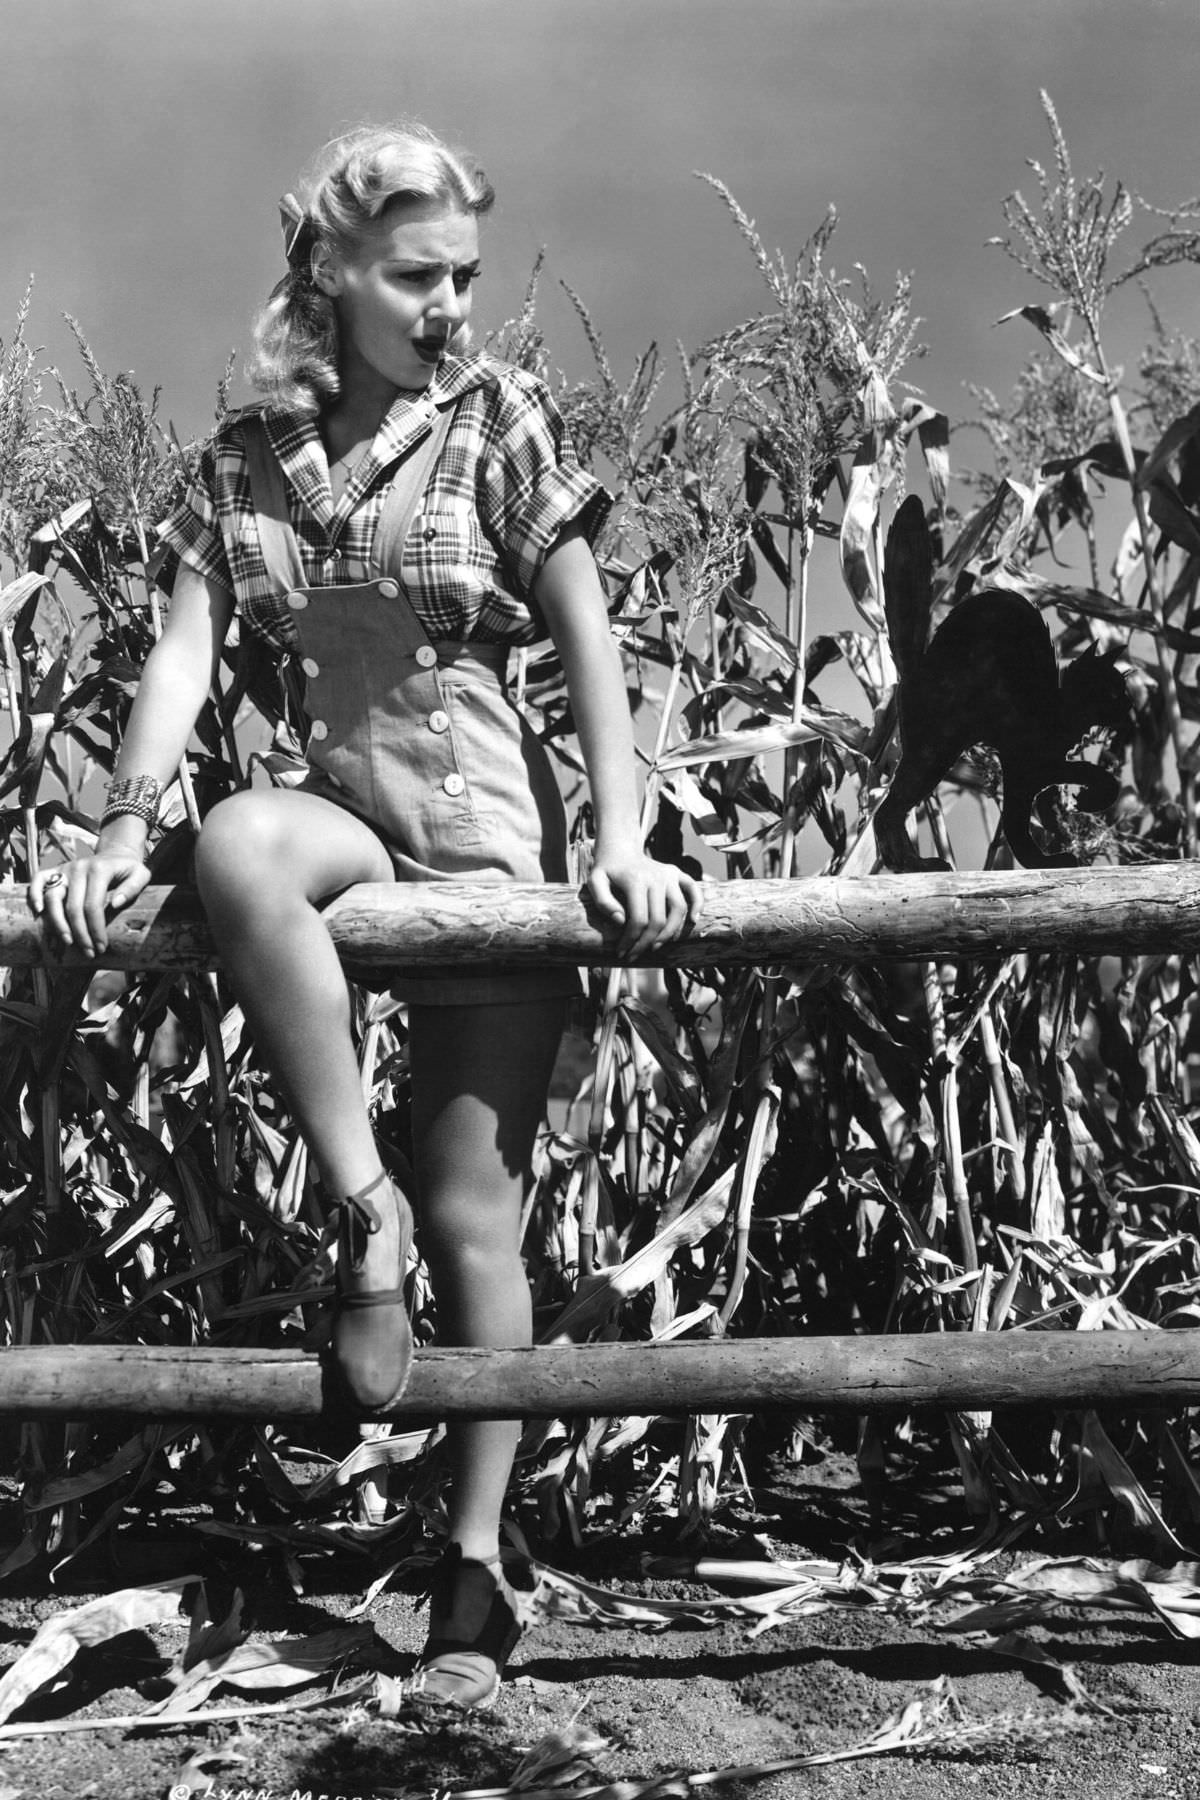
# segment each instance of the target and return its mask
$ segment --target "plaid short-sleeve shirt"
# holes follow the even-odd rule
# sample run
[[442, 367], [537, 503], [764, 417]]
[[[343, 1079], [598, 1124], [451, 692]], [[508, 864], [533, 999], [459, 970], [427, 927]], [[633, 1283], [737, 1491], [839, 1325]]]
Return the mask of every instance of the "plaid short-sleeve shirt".
[[[532, 588], [546, 556], [564, 527], [578, 521], [592, 541], [612, 502], [600, 483], [580, 466], [563, 421], [544, 383], [527, 373], [492, 359], [447, 357], [422, 395], [399, 394], [335, 506], [325, 452], [313, 417], [279, 408], [259, 408], [284, 474], [289, 513], [309, 587], [332, 586], [371, 579], [370, 553], [391, 475], [430, 421], [432, 407], [455, 399], [454, 417], [405, 544], [403, 575], [406, 594], [432, 638], [525, 643], [545, 635], [532, 602]], [[231, 590], [245, 626], [281, 650], [295, 647], [295, 626], [263, 563], [240, 424], [242, 411], [224, 419], [202, 453], [198, 476], [182, 502], [158, 528], [166, 554], [159, 578], [169, 590], [180, 562]]]

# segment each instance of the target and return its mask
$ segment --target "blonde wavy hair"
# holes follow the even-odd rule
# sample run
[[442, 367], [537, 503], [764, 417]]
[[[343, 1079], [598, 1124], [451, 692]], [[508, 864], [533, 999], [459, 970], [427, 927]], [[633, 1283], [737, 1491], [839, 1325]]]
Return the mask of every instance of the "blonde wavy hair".
[[[254, 325], [254, 351], [247, 366], [248, 377], [273, 405], [313, 413], [338, 394], [338, 327], [333, 301], [316, 287], [311, 272], [312, 252], [320, 243], [344, 256], [354, 256], [367, 227], [395, 200], [438, 200], [475, 215], [484, 215], [493, 204], [494, 191], [484, 172], [464, 152], [450, 148], [419, 122], [361, 127], [336, 138], [323, 149], [302, 189], [290, 232], [289, 270], [270, 295]], [[465, 333], [455, 340], [463, 348]]]

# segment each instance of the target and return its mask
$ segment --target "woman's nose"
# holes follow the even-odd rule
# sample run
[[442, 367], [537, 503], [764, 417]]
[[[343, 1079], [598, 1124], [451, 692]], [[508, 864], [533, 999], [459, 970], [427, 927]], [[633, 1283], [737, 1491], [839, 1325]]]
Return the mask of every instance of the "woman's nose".
[[447, 274], [430, 295], [429, 310], [437, 316], [457, 323], [463, 316], [463, 296], [456, 286], [452, 274]]

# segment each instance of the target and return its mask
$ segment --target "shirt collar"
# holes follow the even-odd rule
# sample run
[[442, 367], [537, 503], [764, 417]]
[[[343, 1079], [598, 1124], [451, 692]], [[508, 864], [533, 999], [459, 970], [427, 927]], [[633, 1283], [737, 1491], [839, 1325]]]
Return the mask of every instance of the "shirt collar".
[[305, 506], [327, 531], [340, 528], [364, 494], [381, 473], [397, 461], [431, 428], [436, 413], [473, 389], [496, 381], [491, 363], [482, 356], [466, 358], [446, 356], [439, 364], [429, 387], [420, 394], [399, 393], [379, 426], [372, 445], [358, 464], [335, 509], [329, 483], [327, 459], [314, 416], [276, 407], [265, 412], [265, 424], [282, 470]]

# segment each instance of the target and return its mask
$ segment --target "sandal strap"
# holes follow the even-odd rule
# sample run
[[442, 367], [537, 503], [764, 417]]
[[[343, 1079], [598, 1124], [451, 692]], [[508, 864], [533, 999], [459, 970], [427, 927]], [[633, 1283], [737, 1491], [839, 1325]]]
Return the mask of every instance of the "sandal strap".
[[386, 1170], [381, 1170], [379, 1175], [355, 1193], [334, 1200], [333, 1207], [337, 1222], [339, 1248], [344, 1248], [350, 1267], [357, 1267], [365, 1256], [367, 1239], [382, 1228], [382, 1217], [368, 1197], [382, 1184], [389, 1180]]
[[[421, 1668], [440, 1658], [464, 1653], [483, 1656], [501, 1671], [522, 1630], [513, 1593], [500, 1570], [462, 1555], [460, 1545], [451, 1544], [434, 1570], [430, 1581], [431, 1631], [421, 1655]], [[478, 1608], [488, 1607], [481, 1625], [470, 1638], [432, 1629], [435, 1609], [444, 1618], [453, 1616], [463, 1588], [473, 1589]]]

